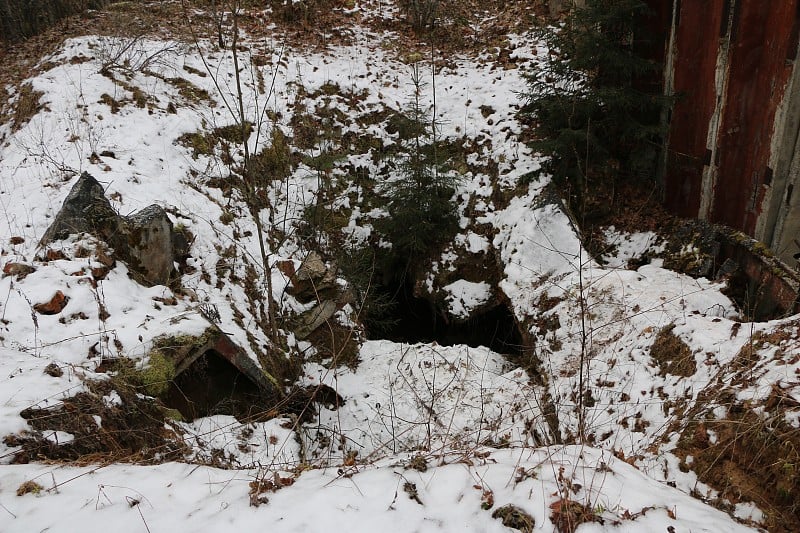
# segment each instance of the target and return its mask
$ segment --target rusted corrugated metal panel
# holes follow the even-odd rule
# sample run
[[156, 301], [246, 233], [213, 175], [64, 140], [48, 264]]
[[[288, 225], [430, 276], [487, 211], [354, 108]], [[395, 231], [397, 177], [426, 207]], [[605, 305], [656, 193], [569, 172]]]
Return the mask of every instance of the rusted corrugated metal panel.
[[741, 0], [731, 2], [734, 10], [727, 75], [728, 79], [721, 124], [717, 140], [718, 162], [717, 182], [713, 194], [712, 220], [741, 230], [750, 235], [754, 234], [766, 187], [770, 183], [772, 172], [768, 167], [776, 111], [783, 97], [792, 66], [787, 60], [794, 54], [794, 24], [797, 13], [797, 0], [785, 0], [766, 4], [761, 0]]
[[720, 41], [717, 29], [723, 26], [724, 0], [685, 0], [678, 3], [675, 32], [673, 80], [674, 90], [678, 98], [672, 113], [669, 133], [668, 156], [665, 185], [665, 199], [667, 207], [680, 216], [695, 217], [699, 214], [702, 190], [702, 177], [704, 166], [709, 163], [710, 151], [706, 151], [710, 124], [716, 105], [716, 93], [715, 74]]

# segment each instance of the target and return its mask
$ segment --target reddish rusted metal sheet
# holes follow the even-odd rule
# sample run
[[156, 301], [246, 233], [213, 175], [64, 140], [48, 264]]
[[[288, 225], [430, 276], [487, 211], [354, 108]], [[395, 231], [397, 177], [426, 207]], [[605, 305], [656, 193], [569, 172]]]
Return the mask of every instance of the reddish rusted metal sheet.
[[753, 235], [771, 173], [768, 169], [776, 110], [782, 101], [793, 63], [787, 61], [793, 54], [796, 45], [794, 32], [798, 0], [786, 0], [766, 3], [761, 0], [741, 0], [735, 3], [730, 52], [727, 90], [717, 144], [719, 155], [718, 176], [710, 219]]
[[719, 29], [722, 24], [724, 9], [724, 0], [683, 0], [678, 7], [677, 26], [675, 30], [674, 89], [678, 99], [672, 112], [669, 136], [667, 169], [665, 183], [665, 201], [668, 208], [680, 216], [695, 217], [699, 215], [703, 167], [708, 163], [707, 144], [710, 123], [716, 104], [715, 72], [719, 47]]

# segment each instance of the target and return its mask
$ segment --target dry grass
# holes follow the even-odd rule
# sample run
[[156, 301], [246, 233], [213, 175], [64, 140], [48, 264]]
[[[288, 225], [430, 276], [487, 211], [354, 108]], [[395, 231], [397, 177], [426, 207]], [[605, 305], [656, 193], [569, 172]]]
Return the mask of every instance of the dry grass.
[[694, 375], [697, 369], [695, 358], [689, 346], [672, 332], [675, 326], [672, 324], [661, 329], [658, 334], [651, 348], [650, 354], [652, 359], [660, 366], [660, 375], [665, 376], [669, 374], [677, 376], [688, 377]]
[[567, 498], [562, 498], [550, 505], [551, 513], [550, 518], [559, 533], [574, 533], [581, 524], [598, 521], [598, 518], [588, 506]]
[[[752, 406], [734, 405], [725, 420], [710, 420], [690, 425], [681, 436], [678, 452], [682, 457], [693, 456], [693, 463], [682, 467], [697, 472], [699, 479], [720, 491], [720, 498], [714, 502], [727, 511], [732, 510], [732, 504], [751, 501], [766, 513], [766, 528], [772, 532], [800, 531], [800, 431], [785, 422], [784, 415], [787, 408], [797, 404], [780, 398], [771, 398], [767, 403], [767, 415], [764, 419], [753, 412]], [[708, 435], [715, 435], [713, 443]]]
[[40, 101], [43, 93], [34, 89], [30, 82], [20, 86], [18, 97], [16, 101], [14, 113], [12, 119], [12, 131], [17, 131], [28, 122], [40, 111], [45, 108]]
[[18, 488], [16, 492], [17, 496], [22, 496], [26, 494], [39, 494], [44, 488], [39, 484], [31, 480], [29, 480], [22, 483]]
[[516, 529], [522, 533], [532, 533], [534, 529], [535, 523], [534, 518], [529, 514], [520, 508], [511, 504], [509, 504], [496, 509], [492, 514], [493, 518], [501, 520], [502, 524], [508, 528]]
[[[14, 454], [13, 463], [24, 463], [35, 461], [53, 461], [83, 464], [94, 461], [107, 462], [133, 462], [152, 463], [183, 459], [187, 449], [180, 436], [165, 426], [165, 410], [154, 401], [137, 395], [133, 389], [116, 388], [121, 400], [120, 405], [108, 404], [102, 398], [111, 392], [112, 385], [109, 381], [91, 382], [92, 391], [78, 393], [54, 406], [46, 408], [32, 407], [24, 410], [19, 414], [27, 420], [31, 430], [19, 434], [7, 435], [3, 440], [7, 445], [21, 448]], [[55, 443], [46, 436], [55, 431], [72, 434], [73, 439], [66, 443]], [[100, 417], [101, 422], [99, 427], [94, 416]]]
[[[791, 321], [769, 331], [753, 333], [730, 364], [730, 373], [722, 375], [698, 396], [697, 406], [683, 417], [692, 421], [680, 430], [680, 437], [676, 454], [683, 459], [681, 469], [695, 471], [699, 479], [720, 492], [710, 503], [730, 513], [738, 502], [754, 502], [765, 514], [764, 524], [769, 531], [780, 532], [800, 531], [800, 430], [791, 422], [800, 407], [796, 397], [796, 380], [789, 379], [772, 384], [768, 394], [759, 400], [740, 399], [738, 393], [755, 386], [764, 373], [765, 367], [774, 364], [785, 365], [787, 372], [797, 373], [795, 368], [800, 357], [797, 347], [800, 330], [796, 321]], [[723, 419], [710, 411], [714, 406], [724, 406], [727, 411]], [[706, 494], [695, 494], [703, 500]]]

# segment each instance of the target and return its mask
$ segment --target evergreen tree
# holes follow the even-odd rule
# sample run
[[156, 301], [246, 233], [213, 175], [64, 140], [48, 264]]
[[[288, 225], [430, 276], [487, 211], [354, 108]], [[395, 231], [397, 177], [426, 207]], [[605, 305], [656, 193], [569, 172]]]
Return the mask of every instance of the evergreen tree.
[[568, 189], [573, 201], [583, 196], [588, 180], [595, 178], [613, 178], [620, 174], [639, 176], [654, 176], [661, 142], [660, 114], [670, 101], [659, 93], [647, 89], [653, 85], [646, 83], [658, 74], [658, 64], [642, 56], [640, 51], [648, 45], [641, 23], [649, 15], [649, 8], [642, 0], [587, 0], [584, 7], [575, 7], [560, 26], [539, 27], [536, 32], [549, 48], [549, 56], [542, 69], [527, 73], [528, 88], [524, 110], [535, 122], [535, 140], [532, 144], [534, 149], [549, 157], [541, 171], [552, 174], [554, 178]]
[[385, 272], [397, 272], [401, 277], [408, 269], [409, 265], [430, 255], [436, 246], [452, 237], [458, 222], [456, 207], [451, 200], [457, 181], [457, 176], [445, 168], [446, 160], [435, 139], [435, 127], [421, 102], [422, 82], [419, 67], [416, 63], [412, 69], [413, 96], [403, 116], [403, 128], [400, 154], [394, 161], [396, 168], [393, 176], [385, 183], [382, 193], [388, 200], [387, 209], [389, 216], [376, 222], [376, 227], [393, 246], [386, 259]]

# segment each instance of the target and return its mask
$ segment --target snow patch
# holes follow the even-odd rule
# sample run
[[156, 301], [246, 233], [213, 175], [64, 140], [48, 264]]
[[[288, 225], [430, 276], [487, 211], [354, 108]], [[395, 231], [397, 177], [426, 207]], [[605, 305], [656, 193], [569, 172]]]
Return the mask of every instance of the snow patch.
[[465, 319], [469, 317], [473, 311], [483, 305], [491, 299], [492, 295], [491, 285], [485, 282], [471, 282], [461, 279], [447, 285], [442, 288], [447, 292], [446, 300], [449, 306], [449, 313], [453, 316], [458, 318]]

